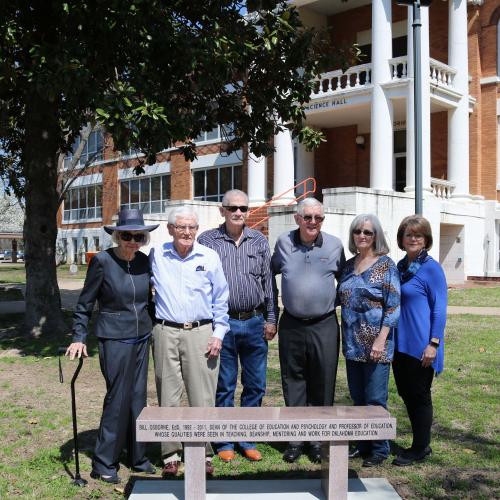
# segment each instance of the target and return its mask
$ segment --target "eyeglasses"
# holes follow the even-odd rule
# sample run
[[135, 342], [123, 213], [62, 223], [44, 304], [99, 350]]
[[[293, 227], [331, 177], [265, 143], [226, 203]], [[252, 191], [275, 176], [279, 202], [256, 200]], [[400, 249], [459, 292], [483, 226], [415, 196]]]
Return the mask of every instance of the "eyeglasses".
[[180, 232], [184, 232], [186, 231], [193, 232], [197, 231], [198, 227], [198, 225], [172, 225], [175, 229], [176, 230]]
[[145, 241], [146, 234], [142, 233], [141, 233], [120, 232], [120, 239], [128, 242], [133, 240], [138, 243], [141, 243]]
[[405, 233], [404, 236], [405, 238], [409, 239], [413, 239], [420, 240], [424, 238], [424, 235], [420, 234], [409, 233]]
[[223, 206], [225, 209], [233, 213], [234, 213], [238, 210], [239, 210], [243, 213], [245, 213], [248, 211], [249, 207], [247, 206]]
[[308, 215], [303, 215], [297, 214], [306, 222], [312, 222], [314, 219], [314, 222], [319, 223], [323, 222], [325, 218], [325, 216], [320, 216], [314, 215], [316, 216]]
[[374, 235], [374, 232], [369, 230], [354, 229], [353, 232], [354, 235], [358, 235], [362, 234], [366, 236], [371, 237]]

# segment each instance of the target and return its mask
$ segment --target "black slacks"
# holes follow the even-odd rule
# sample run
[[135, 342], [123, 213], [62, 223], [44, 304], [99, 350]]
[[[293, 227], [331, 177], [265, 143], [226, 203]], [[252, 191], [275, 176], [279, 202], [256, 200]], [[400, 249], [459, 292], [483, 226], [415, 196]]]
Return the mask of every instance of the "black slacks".
[[421, 361], [404, 353], [396, 352], [393, 361], [393, 371], [398, 393], [403, 400], [406, 406], [412, 429], [413, 437], [412, 449], [416, 451], [421, 451], [430, 445], [431, 438], [431, 429], [433, 417], [433, 409], [431, 393], [431, 387], [434, 375], [434, 370], [431, 366], [426, 368], [422, 367]]
[[115, 475], [119, 467], [119, 457], [123, 449], [127, 448], [130, 466], [139, 469], [145, 469], [149, 462], [145, 455], [146, 443], [136, 442], [136, 420], [142, 410], [146, 406], [147, 396], [147, 380], [149, 356], [149, 340], [135, 344], [124, 343], [110, 339], [99, 339], [99, 356], [101, 370], [106, 382], [107, 391], [104, 399], [103, 410], [96, 443], [92, 465], [94, 472], [103, 475]]
[[[286, 406], [333, 406], [339, 353], [339, 331], [337, 318], [335, 313], [317, 322], [309, 323], [301, 321], [291, 316], [285, 311], [280, 319], [279, 328], [279, 353], [283, 393]], [[292, 442], [292, 444], [302, 444], [299, 442]]]

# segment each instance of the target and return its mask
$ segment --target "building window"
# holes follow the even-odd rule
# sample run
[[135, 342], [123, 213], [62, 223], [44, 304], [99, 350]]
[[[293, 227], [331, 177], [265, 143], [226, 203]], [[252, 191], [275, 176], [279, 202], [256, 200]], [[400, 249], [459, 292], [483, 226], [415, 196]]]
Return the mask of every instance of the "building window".
[[132, 208], [141, 210], [145, 213], [162, 213], [167, 210], [166, 205], [171, 196], [171, 182], [170, 175], [157, 176], [142, 178], [136, 178], [124, 180], [120, 182], [121, 204], [121, 209], [128, 209]]
[[92, 219], [102, 219], [102, 185], [91, 185], [82, 187], [74, 188], [68, 190], [65, 195], [64, 201], [63, 222], [87, 220]]
[[[77, 166], [84, 166], [88, 161], [95, 162], [103, 159], [104, 140], [103, 135], [101, 130], [94, 130], [90, 135], [83, 149]], [[65, 157], [64, 162], [65, 169], [70, 167], [74, 152], [76, 151], [81, 141], [80, 137], [77, 137], [72, 146], [72, 152]]]
[[225, 192], [231, 189], [242, 189], [242, 165], [233, 165], [235, 166], [218, 167], [207, 169], [201, 169], [193, 171], [194, 195], [194, 199], [208, 201], [216, 201], [220, 202]]
[[194, 140], [195, 143], [212, 142], [219, 142], [226, 139], [232, 136], [231, 128], [232, 130], [232, 125], [225, 125], [224, 127], [225, 131], [223, 132], [220, 126], [218, 126], [207, 132], [203, 132], [198, 136]]

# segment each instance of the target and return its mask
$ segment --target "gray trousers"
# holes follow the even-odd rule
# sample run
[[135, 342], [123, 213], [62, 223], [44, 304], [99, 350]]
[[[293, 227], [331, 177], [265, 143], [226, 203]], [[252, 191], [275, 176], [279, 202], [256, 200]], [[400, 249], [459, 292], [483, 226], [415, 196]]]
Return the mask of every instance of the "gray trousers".
[[[208, 342], [212, 334], [212, 325], [208, 324], [189, 330], [185, 330], [157, 324], [153, 330], [153, 354], [155, 370], [155, 376], [159, 405], [163, 407], [179, 407], [184, 386], [190, 407], [214, 407], [219, 368], [219, 357], [209, 359], [206, 353]], [[183, 445], [179, 442], [164, 442], [161, 447], [161, 451], [164, 461], [179, 460]], [[207, 442], [207, 456], [214, 455], [211, 446]]]
[[119, 458], [123, 448], [127, 448], [130, 466], [140, 470], [146, 470], [150, 462], [145, 455], [146, 444], [136, 441], [136, 420], [142, 410], [146, 406], [147, 394], [147, 379], [149, 355], [149, 340], [136, 344], [129, 344], [110, 339], [99, 339], [99, 357], [101, 370], [106, 382], [106, 394], [103, 405], [103, 410], [91, 468], [100, 475], [115, 475], [119, 467]]

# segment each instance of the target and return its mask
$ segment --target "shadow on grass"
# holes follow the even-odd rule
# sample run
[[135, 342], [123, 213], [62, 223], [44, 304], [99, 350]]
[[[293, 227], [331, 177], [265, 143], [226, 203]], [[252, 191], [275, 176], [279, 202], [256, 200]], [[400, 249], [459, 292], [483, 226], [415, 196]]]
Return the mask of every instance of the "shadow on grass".
[[[59, 348], [68, 346], [72, 340], [71, 328], [72, 322], [72, 311], [63, 310], [63, 315], [66, 326], [66, 333], [45, 333], [37, 337], [22, 334], [21, 329], [23, 318], [23, 314], [4, 315], [0, 320], [0, 350], [17, 350], [20, 356], [26, 356], [40, 357], [53, 356], [57, 356]], [[97, 354], [97, 340], [93, 335], [89, 335], [88, 339], [87, 348], [89, 356], [93, 356]], [[90, 330], [92, 329], [92, 325], [90, 325]]]

